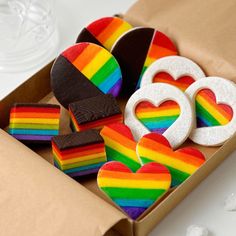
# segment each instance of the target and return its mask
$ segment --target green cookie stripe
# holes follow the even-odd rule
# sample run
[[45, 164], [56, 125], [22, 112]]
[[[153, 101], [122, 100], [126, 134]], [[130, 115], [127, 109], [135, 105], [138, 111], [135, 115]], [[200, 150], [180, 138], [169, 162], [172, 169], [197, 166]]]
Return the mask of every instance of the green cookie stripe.
[[160, 117], [156, 118], [158, 117], [148, 118], [141, 118], [140, 120], [144, 121], [145, 122], [162, 122], [160, 121], [169, 122], [173, 122], [180, 116], [178, 115], [174, 116], [166, 116]]
[[116, 62], [112, 56], [99, 70], [95, 73], [91, 79], [92, 82], [97, 86], [103, 82], [109, 75], [113, 73], [118, 66]]
[[135, 172], [142, 166], [139, 163], [134, 161], [127, 156], [126, 156], [123, 154], [107, 146], [105, 146], [107, 157], [109, 162], [110, 161], [117, 161], [121, 162], [126, 165], [134, 172]]
[[196, 105], [195, 104], [196, 108], [196, 111], [197, 117], [201, 118], [199, 119], [203, 118], [204, 121], [207, 121], [208, 125], [210, 122], [210, 126], [217, 126], [221, 125], [208, 111], [197, 102], [195, 103]]
[[[190, 175], [191, 174], [186, 173], [169, 166], [165, 165], [169, 170], [171, 174], [172, 180], [172, 182], [171, 187], [176, 186], [180, 184], [186, 180]], [[152, 160], [142, 156], [140, 156], [141, 159], [143, 164], [146, 164], [152, 162], [154, 161]]]
[[147, 189], [125, 188], [107, 187], [103, 187], [102, 190], [113, 199], [117, 198], [132, 199], [146, 199], [155, 200], [159, 197], [163, 195], [166, 191], [167, 190], [161, 189]]

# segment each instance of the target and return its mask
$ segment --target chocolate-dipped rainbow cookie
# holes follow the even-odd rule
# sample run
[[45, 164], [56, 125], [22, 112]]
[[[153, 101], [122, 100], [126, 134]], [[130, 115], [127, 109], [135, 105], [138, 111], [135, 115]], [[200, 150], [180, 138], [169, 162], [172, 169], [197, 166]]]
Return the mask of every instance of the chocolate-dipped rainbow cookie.
[[93, 128], [101, 128], [105, 125], [123, 121], [122, 113], [116, 100], [112, 95], [108, 94], [106, 95], [102, 95], [86, 99], [73, 103], [69, 104], [69, 111], [71, 122], [72, 129], [75, 131], [80, 131]]
[[59, 134], [59, 126], [60, 110], [60, 106], [51, 104], [23, 103], [17, 103], [12, 106], [10, 112], [10, 116], [9, 127], [8, 132], [14, 137], [19, 140], [23, 142], [30, 143], [50, 143], [52, 137]]
[[97, 44], [104, 47], [110, 51], [110, 50], [117, 39], [124, 33], [131, 29], [132, 27], [129, 23], [122, 19], [117, 17], [103, 17], [91, 23], [81, 31], [77, 39], [76, 43], [83, 42], [89, 42]]
[[98, 185], [100, 189], [106, 193], [122, 210], [134, 220], [135, 220], [147, 209], [152, 205], [166, 193], [169, 189], [171, 181], [171, 175], [166, 167], [157, 163], [149, 163], [143, 166], [138, 170], [134, 173], [126, 166], [119, 162], [113, 161], [109, 162], [102, 166], [98, 173], [97, 180]]
[[106, 153], [108, 161], [117, 161], [121, 162], [127, 166], [133, 171], [135, 172], [136, 171], [141, 167], [140, 162], [136, 153], [136, 142], [129, 127], [121, 123], [115, 123], [103, 127], [103, 128], [100, 133], [103, 138], [105, 143]]
[[177, 186], [187, 179], [191, 175], [205, 162], [205, 158], [203, 154], [197, 149], [192, 147], [187, 147], [173, 151], [171, 146], [167, 139], [163, 136], [159, 134], [155, 133], [150, 133], [143, 136], [139, 141], [137, 145], [137, 153], [139, 156], [141, 163], [144, 164], [151, 162], [156, 162], [166, 166], [169, 170], [171, 174], [172, 178], [172, 182], [171, 186], [173, 187]]
[[138, 27], [139, 28], [134, 28], [123, 34], [117, 41], [114, 45], [111, 51], [116, 58], [122, 70], [123, 79], [123, 83], [122, 94], [128, 96], [132, 94], [135, 90], [135, 89], [139, 87], [140, 79], [147, 68], [149, 66], [156, 60], [162, 57], [173, 55], [177, 55], [177, 50], [174, 44], [167, 36], [160, 32], [152, 28]]
[[102, 47], [92, 43], [80, 43], [66, 49], [55, 61], [51, 71], [51, 86], [54, 94], [58, 101], [67, 109], [69, 104], [77, 101], [103, 94], [112, 94], [115, 98], [119, 93], [122, 82], [122, 77], [119, 65], [114, 57], [107, 50]]
[[90, 174], [97, 173], [99, 169], [107, 160], [105, 150], [104, 142], [102, 137], [100, 136], [99, 131], [90, 129], [90, 130], [72, 133], [73, 134], [55, 136], [52, 140], [52, 149], [54, 157], [54, 162], [55, 166], [61, 170], [66, 174], [72, 177], [76, 177]]

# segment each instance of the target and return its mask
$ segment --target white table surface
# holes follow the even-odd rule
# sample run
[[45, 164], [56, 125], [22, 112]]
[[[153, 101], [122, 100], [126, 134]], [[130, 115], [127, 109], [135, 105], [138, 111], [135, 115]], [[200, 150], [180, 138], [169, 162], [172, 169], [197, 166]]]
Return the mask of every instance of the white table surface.
[[[205, 226], [211, 231], [210, 236], [236, 236], [236, 212], [226, 212], [223, 207], [225, 198], [230, 194], [236, 192], [236, 152], [235, 152], [220, 166], [171, 212], [153, 231], [150, 235], [153, 236], [184, 236], [186, 233], [186, 229], [189, 225], [194, 224]], [[57, 17], [60, 36], [59, 52], [64, 49], [75, 41], [78, 33], [83, 26], [95, 19], [103, 16], [107, 16], [126, 11], [130, 5], [135, 1], [133, 0], [71, 0], [67, 1], [63, 0], [55, 0], [55, 10]], [[1, 78], [0, 97], [1, 98], [5, 96], [13, 90], [30, 76], [36, 72], [39, 68], [34, 69], [24, 73], [0, 74]]]

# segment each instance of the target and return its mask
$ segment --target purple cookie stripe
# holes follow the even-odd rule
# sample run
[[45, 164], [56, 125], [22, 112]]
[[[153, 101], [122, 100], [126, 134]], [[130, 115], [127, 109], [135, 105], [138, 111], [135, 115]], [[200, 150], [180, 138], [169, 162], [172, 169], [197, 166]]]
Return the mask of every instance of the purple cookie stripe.
[[137, 219], [147, 208], [139, 207], [121, 207], [133, 220]]
[[77, 177], [86, 175], [93, 174], [98, 172], [100, 168], [95, 168], [93, 169], [82, 171], [72, 173], [68, 173], [69, 176], [72, 177]]
[[51, 140], [53, 136], [36, 135], [15, 135], [13, 134], [12, 136], [19, 140], [31, 140], [36, 141], [34, 140], [41, 141], [49, 141]]

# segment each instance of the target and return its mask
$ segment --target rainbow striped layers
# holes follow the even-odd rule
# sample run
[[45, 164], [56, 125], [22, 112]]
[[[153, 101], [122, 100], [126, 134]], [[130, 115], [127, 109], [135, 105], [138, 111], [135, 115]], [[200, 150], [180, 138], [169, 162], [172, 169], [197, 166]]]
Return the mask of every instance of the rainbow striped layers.
[[153, 36], [151, 44], [150, 44], [148, 52], [143, 66], [138, 84], [138, 89], [140, 86], [141, 80], [144, 73], [149, 66], [155, 61], [160, 58], [167, 56], [171, 56], [176, 55], [178, 54], [177, 49], [173, 42], [164, 34], [158, 31], [155, 31]]
[[95, 44], [89, 43], [78, 43], [68, 49], [61, 54], [68, 60], [88, 79], [105, 94], [109, 93], [116, 97], [119, 93], [121, 86], [122, 82], [122, 78], [121, 71], [119, 65], [114, 57], [105, 49]]
[[59, 134], [59, 126], [60, 110], [60, 106], [56, 105], [46, 104], [30, 104], [18, 103], [13, 106], [10, 111], [10, 115], [9, 128], [8, 132], [15, 138], [24, 142], [50, 142], [52, 137]]
[[146, 102], [142, 102], [137, 105], [135, 110], [136, 116], [139, 119], [142, 124], [152, 132], [156, 132], [157, 133], [162, 134], [176, 121], [179, 116], [181, 111], [179, 106], [176, 102], [172, 101], [167, 101], [163, 103], [158, 107], [154, 106], [152, 103], [148, 102], [144, 101]]
[[95, 21], [86, 27], [86, 28], [102, 45], [110, 51], [112, 47], [116, 41], [122, 34], [126, 32], [132, 28], [132, 26], [121, 18], [113, 17], [105, 17]]
[[74, 133], [67, 135], [63, 135], [57, 136], [52, 139], [52, 149], [54, 157], [54, 162], [55, 166], [61, 170], [66, 174], [74, 178], [80, 176], [88, 175], [90, 174], [97, 173], [99, 169], [106, 161], [106, 155], [105, 150], [104, 143], [98, 132], [99, 131], [89, 130], [90, 131], [85, 131], [78, 133]]
[[106, 194], [134, 220], [136, 219], [148, 208], [157, 200], [159, 199], [166, 193], [170, 186], [171, 181], [171, 177], [169, 172], [167, 168], [159, 164], [155, 163], [150, 163], [141, 167], [136, 173], [133, 173], [128, 167], [123, 164], [119, 162], [114, 161], [107, 163], [99, 169], [97, 180], [99, 188], [105, 192]]
[[216, 103], [216, 99], [214, 94], [211, 90], [207, 89], [204, 89], [199, 92], [198, 93], [195, 99], [195, 103], [197, 120], [197, 127], [209, 127], [214, 126], [225, 125], [230, 122], [233, 116], [233, 112], [231, 107], [227, 105], [223, 104], [218, 104]]
[[129, 127], [121, 123], [113, 123], [115, 124], [108, 125], [103, 128], [100, 133], [103, 138], [105, 142], [106, 153], [108, 161], [117, 161], [121, 162], [130, 168], [134, 172], [138, 170], [141, 166], [138, 158], [136, 152], [136, 143], [130, 130]]
[[153, 83], [166, 83], [177, 87], [183, 91], [185, 91], [191, 84], [195, 82], [195, 80], [190, 76], [183, 76], [179, 78], [176, 80], [169, 74], [165, 72], [160, 72], [156, 74], [153, 79]]
[[183, 148], [176, 151], [173, 151], [168, 141], [164, 136], [154, 133], [149, 133], [141, 138], [137, 145], [137, 152], [143, 165], [150, 162], [156, 162], [165, 165], [169, 170], [171, 174], [172, 178], [172, 187], [176, 186], [180, 184], [184, 181], [191, 175], [205, 162], [205, 158], [203, 154], [198, 150], [194, 148], [190, 147]]

